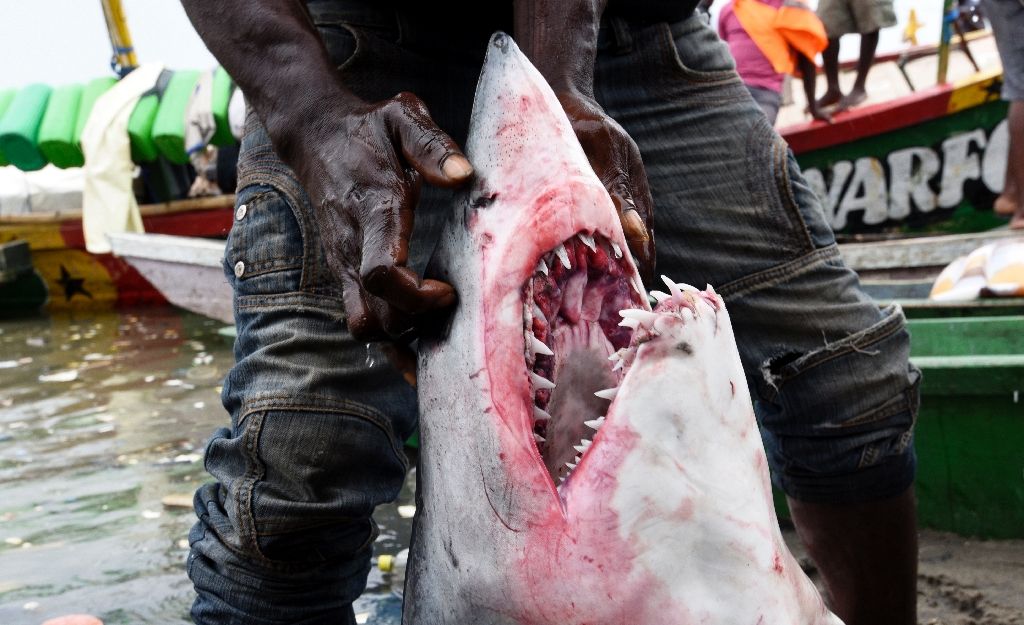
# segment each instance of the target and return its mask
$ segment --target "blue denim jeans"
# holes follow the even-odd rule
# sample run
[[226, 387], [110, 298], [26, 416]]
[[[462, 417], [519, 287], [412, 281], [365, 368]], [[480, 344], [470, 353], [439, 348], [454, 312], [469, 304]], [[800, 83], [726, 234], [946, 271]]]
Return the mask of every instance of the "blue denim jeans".
[[[696, 285], [713, 284], [729, 307], [776, 484], [798, 500], [844, 503], [884, 498], [904, 491], [913, 481], [915, 462], [912, 443], [919, 372], [908, 364], [909, 337], [899, 308], [880, 309], [860, 290], [857, 276], [844, 265], [819, 202], [801, 176], [795, 160], [737, 76], [728, 49], [697, 16], [675, 23], [632, 24], [614, 19], [602, 31], [595, 78], [596, 98], [640, 145], [655, 202], [659, 272]], [[353, 623], [351, 604], [365, 586], [375, 529], [370, 513], [397, 495], [408, 465], [400, 447], [418, 419], [415, 394], [391, 368], [378, 346], [355, 341], [346, 331], [339, 286], [328, 271], [314, 212], [293, 173], [279, 160], [254, 114], [241, 147], [237, 218], [228, 241], [224, 269], [235, 290], [236, 362], [224, 385], [223, 398], [232, 426], [216, 432], [206, 451], [206, 468], [216, 480], [197, 491], [188, 572], [198, 592], [191, 615], [201, 624]], [[343, 80], [366, 100], [380, 100], [405, 89], [420, 95], [441, 127], [463, 142], [486, 37], [435, 37], [390, 16], [347, 11], [344, 3], [310, 3], [315, 19]], [[421, 271], [452, 201], [449, 192], [425, 188], [417, 210], [410, 262]]]

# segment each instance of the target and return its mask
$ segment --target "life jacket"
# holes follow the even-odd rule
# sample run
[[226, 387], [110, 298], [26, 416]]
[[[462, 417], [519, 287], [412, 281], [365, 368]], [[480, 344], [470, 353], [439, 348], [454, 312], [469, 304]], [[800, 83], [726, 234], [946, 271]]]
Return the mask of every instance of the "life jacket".
[[756, 0], [734, 0], [733, 11], [743, 28], [778, 73], [796, 74], [796, 52], [812, 60], [828, 46], [828, 39], [822, 22], [808, 6], [798, 0], [788, 0], [778, 9]]

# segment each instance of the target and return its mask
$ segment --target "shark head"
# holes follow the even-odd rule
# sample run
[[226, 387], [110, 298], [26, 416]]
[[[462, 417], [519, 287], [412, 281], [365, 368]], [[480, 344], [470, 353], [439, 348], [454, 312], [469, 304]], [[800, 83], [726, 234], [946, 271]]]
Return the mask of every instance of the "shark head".
[[478, 175], [449, 220], [428, 272], [455, 285], [461, 299], [446, 333], [421, 340], [419, 378], [422, 438], [419, 501], [406, 594], [405, 623], [644, 624], [662, 623], [837, 623], [783, 544], [773, 509], [766, 462], [724, 301], [709, 287], [701, 290], [666, 279], [666, 292], [653, 292], [653, 310], [628, 250], [614, 204], [591, 168], [555, 95], [508, 35], [493, 36], [477, 89], [467, 149]]

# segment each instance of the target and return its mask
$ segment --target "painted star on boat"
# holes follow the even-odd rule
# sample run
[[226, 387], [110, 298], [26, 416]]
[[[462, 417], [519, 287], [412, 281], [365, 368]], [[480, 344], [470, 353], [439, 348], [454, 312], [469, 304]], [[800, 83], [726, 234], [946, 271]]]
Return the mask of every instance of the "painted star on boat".
[[82, 278], [75, 278], [68, 272], [64, 265], [60, 265], [61, 274], [57, 282], [64, 290], [65, 300], [70, 301], [74, 295], [79, 294], [83, 295], [91, 299], [93, 298], [92, 294], [83, 286], [85, 280]]

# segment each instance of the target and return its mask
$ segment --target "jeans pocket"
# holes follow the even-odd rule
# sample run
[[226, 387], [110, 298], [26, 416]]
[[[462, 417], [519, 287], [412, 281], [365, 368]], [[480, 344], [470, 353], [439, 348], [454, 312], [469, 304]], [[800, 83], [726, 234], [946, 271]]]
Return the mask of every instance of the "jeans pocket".
[[747, 185], [750, 195], [767, 213], [765, 223], [774, 224], [772, 231], [763, 233], [785, 242], [786, 254], [799, 256], [835, 244], [835, 237], [828, 223], [820, 200], [804, 178], [794, 156], [785, 141], [778, 134], [764, 116], [760, 115], [753, 123], [748, 140]]
[[299, 290], [301, 284], [304, 255], [303, 233], [289, 200], [279, 191], [268, 185], [250, 185], [239, 192], [236, 204], [235, 220], [228, 239], [225, 256], [225, 270], [237, 296], [283, 293]]
[[679, 22], [662, 25], [661, 35], [664, 39], [667, 53], [672, 56], [669, 60], [683, 80], [694, 83], [702, 83], [741, 82], [735, 70], [735, 63], [728, 47], [708, 25], [704, 24], [696, 15]]

